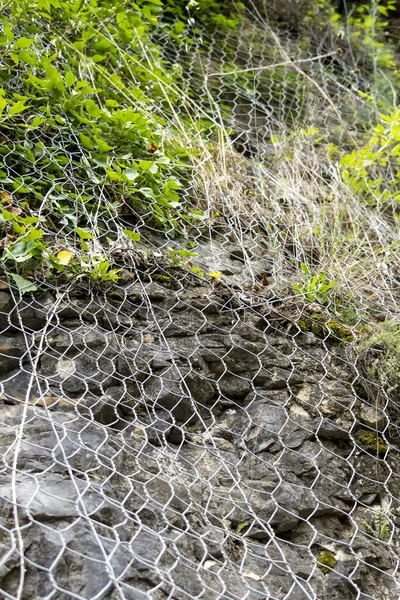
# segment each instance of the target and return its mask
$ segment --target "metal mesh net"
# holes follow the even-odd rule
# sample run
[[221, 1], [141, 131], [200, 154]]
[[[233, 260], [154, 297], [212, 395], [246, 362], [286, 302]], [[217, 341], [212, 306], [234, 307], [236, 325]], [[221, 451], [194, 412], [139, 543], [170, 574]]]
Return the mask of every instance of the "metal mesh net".
[[[160, 214], [164, 232], [154, 222], [155, 198], [124, 210], [129, 182], [112, 184], [87, 160], [88, 142], [76, 135], [64, 114], [56, 134], [50, 121], [11, 138], [7, 126], [2, 130], [1, 185], [12, 207], [24, 210], [23, 197], [42, 198], [33, 213], [56, 249], [71, 248], [70, 228], [84, 218], [93, 238], [84, 237], [92, 276], [104, 258], [118, 270], [118, 280], [105, 289], [77, 276], [71, 281], [42, 279], [35, 294], [21, 294], [12, 280], [4, 283], [0, 296], [1, 450], [0, 593], [3, 598], [52, 600], [225, 599], [330, 600], [334, 598], [392, 600], [398, 596], [399, 460], [396, 379], [382, 367], [383, 339], [359, 351], [358, 339], [368, 333], [368, 321], [395, 323], [398, 307], [397, 231], [393, 226], [393, 214], [359, 202], [344, 183], [335, 164], [326, 160], [326, 141], [350, 150], [361, 146], [376, 109], [357, 92], [364, 85], [354, 66], [337, 54], [337, 40], [326, 33], [302, 48], [293, 30], [272, 26], [254, 4], [235, 30], [203, 28], [194, 18], [186, 22], [192, 46], [175, 45], [165, 31], [173, 28], [174, 16], [166, 12], [151, 31], [153, 46], [145, 47], [138, 40], [124, 51], [143, 70], [178, 71], [181, 83], [153, 80], [147, 86], [164, 86], [175, 95], [171, 104], [140, 105], [142, 80], [136, 73], [138, 112], [159, 121], [165, 140], [176, 139], [201, 120], [197, 155], [179, 193], [189, 208], [179, 217], [179, 236], [173, 221]], [[181, 174], [178, 153], [165, 167], [172, 178]], [[21, 93], [23, 82], [16, 72], [6, 83], [14, 93]], [[39, 34], [61, 54], [56, 30]], [[93, 63], [81, 61], [82, 76], [90, 83]], [[140, 234], [140, 243], [128, 239], [121, 231], [125, 226]], [[111, 18], [102, 35], [112, 41], [114, 22]], [[1, 72], [11, 69], [6, 57], [0, 60]], [[335, 281], [334, 296], [323, 285]]]

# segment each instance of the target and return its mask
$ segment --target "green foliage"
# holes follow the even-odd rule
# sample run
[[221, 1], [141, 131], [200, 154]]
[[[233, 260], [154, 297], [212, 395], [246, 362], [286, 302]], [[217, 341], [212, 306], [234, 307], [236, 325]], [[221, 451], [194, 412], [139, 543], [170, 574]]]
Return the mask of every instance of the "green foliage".
[[219, 27], [220, 29], [235, 30], [243, 18], [243, 14], [245, 10], [245, 5], [241, 2], [236, 2], [229, 0], [224, 0], [220, 1], [214, 0], [184, 0], [183, 2], [178, 0], [168, 0], [165, 2], [167, 11], [173, 16], [178, 15], [179, 19], [174, 24], [175, 33], [183, 30], [185, 22], [190, 19], [197, 20], [199, 19], [202, 23], [211, 28]]
[[299, 284], [293, 284], [293, 288], [297, 294], [301, 295], [311, 302], [317, 302], [323, 305], [329, 304], [333, 298], [333, 289], [337, 282], [327, 282], [327, 274], [323, 272], [313, 275], [309, 266], [303, 263], [302, 262], [301, 267], [303, 283]]
[[[124, 227], [124, 217], [132, 215], [153, 227], [168, 230], [170, 235], [182, 234], [193, 218], [201, 225], [203, 212], [189, 210], [181, 190], [191, 175], [191, 162], [204, 129], [208, 133], [214, 125], [201, 114], [197, 120], [183, 116], [178, 120], [165, 120], [163, 110], [182, 103], [183, 73], [162, 58], [155, 31], [162, 17], [163, 43], [190, 45], [192, 40], [188, 34], [193, 10], [196, 18], [235, 29], [245, 8], [239, 3], [207, 1], [193, 2], [188, 12], [186, 2], [153, 0], [130, 4], [116, 4], [106, 0], [67, 0], [63, 2], [56, 0], [15, 0], [10, 11], [0, 12], [0, 45], [2, 52], [0, 67], [0, 120], [2, 131], [0, 146], [0, 196], [3, 206], [0, 223], [5, 241], [0, 261], [4, 271], [22, 275], [26, 270], [36, 275], [57, 271], [56, 248], [60, 245], [90, 251], [86, 240], [95, 240], [107, 231], [111, 218], [117, 228], [133, 241], [138, 241], [138, 234]], [[113, 280], [115, 273], [95, 252], [89, 260], [83, 260], [80, 274], [90, 272], [93, 280]], [[82, 237], [81, 231], [88, 231], [92, 237]]]
[[350, 29], [350, 40], [356, 49], [364, 50], [367, 55], [375, 62], [376, 67], [395, 69], [396, 63], [393, 49], [384, 41], [384, 32], [387, 25], [387, 18], [390, 12], [396, 10], [396, 0], [375, 0], [372, 2], [363, 4], [355, 8], [350, 14], [348, 18], [348, 25]]
[[388, 115], [380, 114], [381, 122], [373, 129], [373, 134], [368, 140], [364, 147], [359, 150], [354, 150], [350, 153], [343, 156], [340, 162], [343, 169], [343, 178], [353, 191], [363, 197], [365, 201], [375, 205], [386, 204], [392, 201], [398, 204], [400, 203], [400, 194], [398, 190], [400, 179], [400, 109], [397, 108]]
[[[396, 47], [387, 37], [388, 18], [391, 11], [396, 10], [396, 0], [375, 0], [349, 8], [346, 19], [330, 7], [330, 24], [339, 39], [346, 38], [348, 44], [352, 49], [353, 60], [357, 60], [358, 64], [353, 71], [353, 85], [358, 88], [360, 94], [382, 110], [386, 110], [392, 106], [394, 100], [393, 91], [400, 81], [400, 72], [398, 68], [398, 60], [396, 56]], [[368, 76], [368, 86], [364, 87], [360, 80], [361, 73]]]
[[[211, 147], [210, 139], [225, 139], [235, 118], [231, 94], [234, 86], [243, 98], [271, 115], [270, 122], [283, 124], [279, 131], [269, 131], [275, 160], [291, 154], [288, 147], [300, 132], [302, 143], [313, 150], [322, 142], [331, 162], [340, 155], [340, 145], [327, 140], [322, 123], [304, 119], [315, 91], [310, 64], [298, 66], [283, 57], [281, 44], [268, 44], [269, 34], [246, 19], [246, 5], [230, 0], [141, 0], [135, 3], [114, 3], [109, 0], [16, 0], [0, 12], [0, 120], [2, 131], [0, 142], [0, 199], [2, 206], [0, 225], [4, 239], [0, 259], [1, 270], [29, 281], [91, 273], [91, 280], [110, 281], [117, 277], [111, 256], [102, 246], [108, 237], [140, 242], [136, 229], [144, 225], [164, 231], [168, 237], [190, 239], [192, 225], [201, 228], [210, 224], [210, 217], [198, 207], [191, 209], [188, 191], [196, 174], [193, 166], [202, 149]], [[397, 165], [397, 113], [392, 114], [393, 124], [386, 122], [364, 150], [348, 151], [342, 160], [345, 180], [368, 199], [381, 193], [396, 198], [397, 170], [392, 168], [393, 182], [375, 177], [380, 168]], [[374, 2], [374, 12], [362, 6], [352, 13], [348, 23], [350, 33], [367, 55], [374, 54], [378, 68], [396, 70], [387, 54], [389, 45], [381, 40], [387, 14], [393, 7], [392, 0]], [[302, 282], [292, 287], [306, 299], [329, 307], [335, 298], [335, 282], [329, 282], [325, 272], [312, 273], [307, 265], [302, 265]], [[204, 32], [223, 32], [220, 51], [207, 54], [210, 65], [223, 50], [224, 62], [215, 61], [216, 72], [208, 77], [206, 94], [198, 94], [202, 58]], [[338, 33], [344, 25], [328, 0], [309, 1], [302, 25], [312, 26], [320, 16], [324, 24]], [[244, 38], [255, 57], [262, 52], [263, 68], [244, 63], [238, 54], [239, 26], [244, 22], [249, 26]], [[169, 255], [169, 262], [202, 276], [201, 270], [191, 265], [189, 257], [175, 252]], [[322, 332], [344, 340], [351, 337], [334, 319]], [[75, 257], [66, 265], [56, 259], [59, 247], [72, 249]], [[310, 57], [311, 41], [303, 34], [299, 43]], [[33, 289], [33, 281], [20, 289]], [[180, 64], [173, 63], [176, 49]]]
[[382, 509], [377, 513], [375, 514], [370, 522], [364, 521], [360, 522], [364, 532], [368, 535], [368, 539], [365, 535], [358, 536], [368, 540], [371, 537], [377, 540], [384, 541], [389, 540], [391, 535], [392, 529], [390, 523]]
[[105, 284], [111, 284], [117, 282], [119, 278], [118, 269], [112, 268], [112, 265], [106, 257], [102, 255], [90, 254], [82, 257], [78, 260], [72, 262], [69, 270], [72, 277], [76, 280], [87, 278], [96, 285]]
[[185, 259], [194, 258], [192, 257], [197, 257], [197, 253], [192, 252], [184, 249], [180, 249], [180, 250], [172, 248], [166, 248], [169, 255], [169, 260], [172, 265], [184, 266], [186, 263]]
[[374, 331], [363, 338], [358, 345], [357, 351], [364, 364], [368, 376], [374, 381], [380, 384], [389, 396], [396, 396], [400, 388], [400, 325], [395, 319], [383, 322], [376, 326]]
[[171, 265], [186, 268], [193, 274], [203, 278], [204, 272], [199, 268], [193, 266], [190, 259], [198, 256], [196, 253], [183, 249], [178, 250], [173, 248], [167, 248], [168, 256], [168, 260]]
[[324, 575], [328, 574], [335, 566], [337, 561], [333, 552], [329, 551], [325, 551], [319, 555], [317, 559], [318, 563], [318, 567]]
[[21, 293], [25, 293], [32, 292], [37, 290], [37, 286], [30, 281], [24, 278], [17, 274], [11, 274], [11, 277], [13, 281]]

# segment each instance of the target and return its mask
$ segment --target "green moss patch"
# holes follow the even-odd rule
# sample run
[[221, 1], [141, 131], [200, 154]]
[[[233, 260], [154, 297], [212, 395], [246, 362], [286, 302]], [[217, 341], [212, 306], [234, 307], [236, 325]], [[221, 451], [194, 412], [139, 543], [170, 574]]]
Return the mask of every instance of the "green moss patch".
[[326, 551], [319, 555], [317, 559], [318, 563], [318, 567], [325, 576], [329, 571], [335, 567], [337, 561], [336, 560], [334, 553], [330, 551]]

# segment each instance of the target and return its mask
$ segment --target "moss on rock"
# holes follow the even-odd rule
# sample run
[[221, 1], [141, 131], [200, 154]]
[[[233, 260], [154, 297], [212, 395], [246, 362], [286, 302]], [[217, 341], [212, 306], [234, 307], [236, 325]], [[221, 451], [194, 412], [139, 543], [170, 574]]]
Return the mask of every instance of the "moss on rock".
[[358, 440], [362, 446], [363, 445], [367, 451], [376, 455], [384, 455], [387, 451], [387, 447], [384, 443], [381, 437], [370, 431], [364, 431], [359, 434]]
[[344, 325], [336, 321], [331, 319], [326, 324], [332, 336], [336, 338], [341, 341], [350, 342], [354, 341], [354, 335], [350, 329]]
[[319, 555], [317, 559], [318, 563], [318, 567], [324, 575], [328, 573], [329, 573], [329, 571], [335, 567], [337, 561], [336, 560], [334, 553], [330, 551], [326, 551]]
[[327, 338], [339, 342], [350, 342], [354, 341], [354, 335], [350, 329], [344, 325], [332, 319], [327, 320], [326, 316], [322, 313], [314, 313], [309, 317], [305, 317], [299, 320], [298, 321], [298, 325], [303, 332], [311, 333], [320, 338]]

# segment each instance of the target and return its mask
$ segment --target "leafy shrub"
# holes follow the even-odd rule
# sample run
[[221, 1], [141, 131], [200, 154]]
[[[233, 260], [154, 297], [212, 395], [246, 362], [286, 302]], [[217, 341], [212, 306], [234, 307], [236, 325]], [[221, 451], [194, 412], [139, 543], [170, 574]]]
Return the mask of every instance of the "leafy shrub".
[[[82, 277], [84, 270], [92, 278], [113, 279], [114, 270], [100, 256], [98, 239], [106, 234], [114, 239], [126, 231], [126, 218], [168, 231], [170, 236], [182, 234], [193, 219], [201, 223], [202, 211], [192, 211], [181, 190], [191, 177], [191, 163], [204, 130], [211, 131], [212, 122], [183, 115], [178, 119], [164, 119], [164, 111], [182, 103], [182, 90], [186, 89], [183, 73], [164, 59], [154, 31], [165, 13], [179, 12], [186, 21], [163, 22], [163, 44], [191, 44], [187, 30], [189, 15], [186, 2], [153, 0], [117, 5], [109, 0], [65, 0], [16, 0], [11, 9], [0, 12], [0, 121], [2, 132], [0, 151], [0, 224], [3, 240], [0, 262], [3, 271], [18, 275], [23, 292], [30, 288], [25, 277], [41, 277], [77, 269]], [[192, 3], [203, 19], [234, 28], [244, 8], [240, 3], [201, 1]], [[73, 248], [76, 256], [68, 266], [57, 261], [56, 252], [60, 247]], [[87, 238], [76, 233], [87, 230]], [[82, 251], [87, 254], [78, 261], [77, 257]]]
[[350, 153], [343, 156], [341, 162], [343, 169], [343, 176], [346, 183], [367, 202], [378, 206], [393, 201], [398, 204], [400, 203], [400, 194], [398, 190], [400, 179], [400, 109], [397, 108], [388, 115], [380, 114], [381, 122], [373, 129], [373, 134], [361, 150], [354, 150]]

